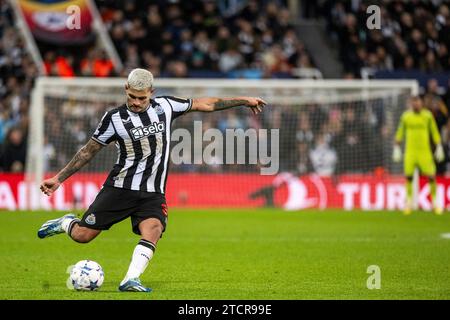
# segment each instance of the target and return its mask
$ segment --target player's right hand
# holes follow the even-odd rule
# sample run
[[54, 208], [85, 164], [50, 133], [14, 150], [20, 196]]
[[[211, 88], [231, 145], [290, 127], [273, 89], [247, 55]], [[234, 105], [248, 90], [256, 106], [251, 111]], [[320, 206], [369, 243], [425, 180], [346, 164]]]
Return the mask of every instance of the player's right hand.
[[52, 195], [54, 191], [56, 191], [59, 187], [61, 183], [58, 180], [56, 176], [49, 179], [44, 180], [41, 184], [40, 186], [40, 190], [45, 194], [48, 196]]
[[402, 158], [402, 152], [400, 146], [396, 145], [395, 144], [393, 151], [393, 153], [392, 158], [394, 162], [400, 162]]

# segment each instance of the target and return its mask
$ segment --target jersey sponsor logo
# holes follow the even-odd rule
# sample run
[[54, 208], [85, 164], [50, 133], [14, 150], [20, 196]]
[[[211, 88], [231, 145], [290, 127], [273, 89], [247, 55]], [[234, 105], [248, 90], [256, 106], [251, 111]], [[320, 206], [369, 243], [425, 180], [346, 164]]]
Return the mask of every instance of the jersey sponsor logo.
[[96, 218], [94, 214], [90, 214], [86, 217], [85, 222], [90, 225], [94, 225], [96, 222]]
[[148, 136], [163, 132], [165, 131], [165, 123], [163, 122], [155, 122], [151, 124], [152, 125], [142, 127], [142, 126], [130, 129], [130, 133], [133, 140], [136, 141]]

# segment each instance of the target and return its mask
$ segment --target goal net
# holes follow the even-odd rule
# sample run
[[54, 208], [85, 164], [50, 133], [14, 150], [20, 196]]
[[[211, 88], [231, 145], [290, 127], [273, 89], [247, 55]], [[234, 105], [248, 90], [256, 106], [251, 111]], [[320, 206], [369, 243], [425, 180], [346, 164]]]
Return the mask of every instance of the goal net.
[[[190, 112], [174, 121], [172, 129], [170, 162], [166, 193], [169, 206], [194, 207], [281, 207], [290, 210], [313, 208], [330, 208], [397, 209], [402, 207], [405, 195], [401, 173], [402, 165], [393, 163], [391, 157], [395, 130], [400, 116], [407, 106], [409, 95], [418, 93], [417, 81], [333, 80], [224, 80], [200, 79], [156, 79], [156, 96], [174, 96], [191, 98], [212, 96], [219, 97], [252, 96], [262, 97], [268, 104], [262, 113], [256, 116], [248, 109], [241, 107], [213, 113]], [[126, 78], [103, 79], [83, 78], [67, 79], [42, 77], [37, 80], [32, 96], [31, 119], [26, 170], [28, 208], [67, 209], [86, 209], [94, 199], [106, 177], [118, 158], [117, 148], [112, 143], [99, 152], [91, 162], [64, 183], [52, 197], [48, 198], [39, 193], [39, 183], [63, 168], [92, 135], [105, 112], [125, 102], [124, 86]]]

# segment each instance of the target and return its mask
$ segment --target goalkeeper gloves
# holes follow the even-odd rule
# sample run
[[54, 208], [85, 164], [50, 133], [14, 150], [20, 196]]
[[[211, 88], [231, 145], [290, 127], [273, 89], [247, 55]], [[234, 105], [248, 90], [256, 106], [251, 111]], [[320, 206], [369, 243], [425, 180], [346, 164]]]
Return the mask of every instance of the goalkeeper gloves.
[[401, 148], [399, 145], [395, 145], [393, 150], [393, 154], [392, 157], [394, 162], [400, 162], [402, 157], [402, 153]]
[[436, 147], [435, 153], [434, 153], [436, 161], [439, 162], [441, 162], [445, 160], [445, 154], [443, 149], [442, 144], [438, 144]]

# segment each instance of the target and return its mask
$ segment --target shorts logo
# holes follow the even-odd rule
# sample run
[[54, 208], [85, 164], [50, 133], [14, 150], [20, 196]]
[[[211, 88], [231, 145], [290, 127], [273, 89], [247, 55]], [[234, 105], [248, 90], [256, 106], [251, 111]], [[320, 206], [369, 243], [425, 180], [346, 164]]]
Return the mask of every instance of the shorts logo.
[[90, 214], [86, 217], [85, 222], [90, 225], [94, 225], [96, 222], [96, 218], [94, 214]]
[[168, 215], [168, 210], [167, 205], [163, 203], [162, 206], [161, 204], [163, 214], [167, 217]]

